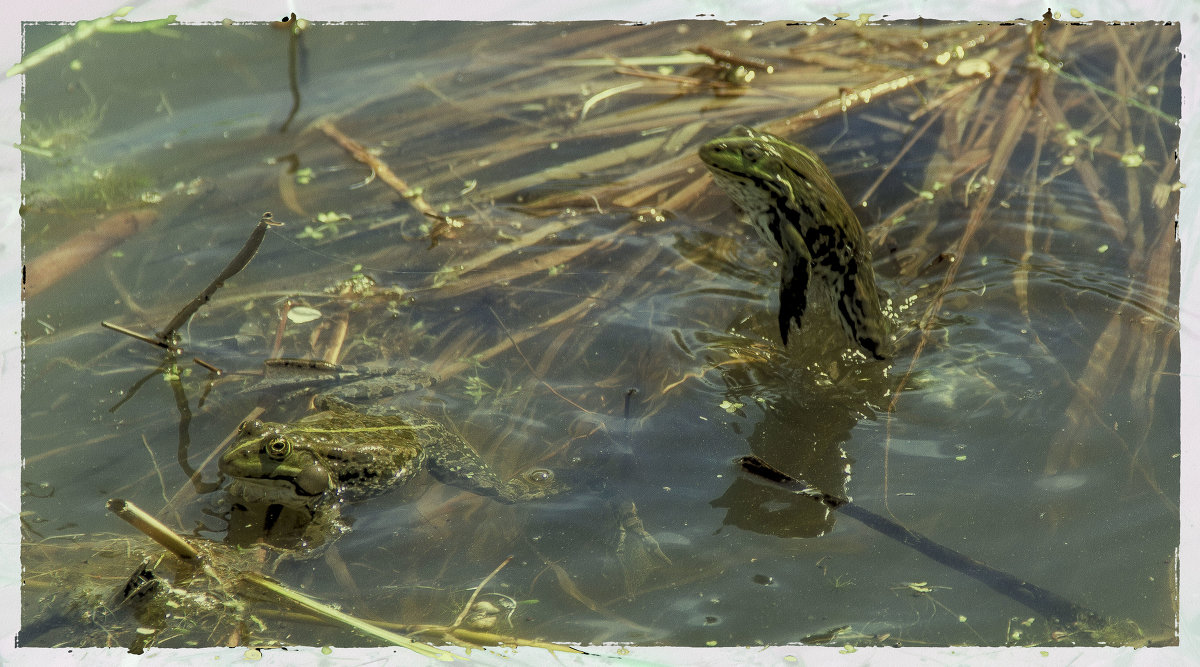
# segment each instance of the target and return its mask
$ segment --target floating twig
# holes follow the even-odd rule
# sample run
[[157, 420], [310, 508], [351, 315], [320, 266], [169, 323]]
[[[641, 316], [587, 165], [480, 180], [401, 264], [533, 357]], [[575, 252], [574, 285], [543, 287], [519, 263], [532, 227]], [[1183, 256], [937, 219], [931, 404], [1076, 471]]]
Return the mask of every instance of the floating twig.
[[[603, 100], [617, 95], [621, 93], [640, 88], [643, 84], [640, 82], [633, 82], [627, 84], [616, 86], [599, 92], [587, 99], [581, 108], [579, 114], [579, 120], [582, 121], [593, 106]], [[656, 74], [652, 75], [633, 68], [619, 67], [614, 70], [620, 74], [631, 74], [651, 78], [662, 79], [667, 77]], [[673, 79], [682, 79], [682, 77], [670, 77]], [[694, 81], [690, 83], [698, 83]]]
[[289, 31], [288, 54], [288, 81], [293, 103], [290, 111], [280, 130], [281, 134], [286, 133], [291, 123], [295, 117], [301, 105], [301, 98], [298, 77], [298, 67], [301, 31], [301, 23], [297, 19], [297, 15], [293, 12], [280, 23]]
[[145, 335], [138, 332], [107, 321], [101, 321], [101, 326], [119, 333], [123, 334], [154, 346], [160, 347], [174, 354], [178, 354], [182, 351], [170, 343], [157, 338]]
[[345, 625], [369, 636], [389, 644], [409, 649], [421, 655], [446, 662], [462, 658], [452, 653], [408, 638], [381, 628], [361, 619], [357, 618], [321, 603], [260, 574], [248, 572], [242, 574], [242, 580], [255, 585], [282, 597], [288, 601], [322, 618]]
[[726, 50], [720, 50], [704, 45], [700, 45], [690, 50], [693, 52], [709, 56], [716, 62], [753, 69], [761, 70], [769, 74], [775, 72], [775, 67], [762, 59], [737, 56]]
[[176, 15], [171, 15], [163, 19], [156, 19], [139, 22], [123, 21], [117, 20], [133, 11], [133, 6], [125, 6], [110, 15], [92, 20], [84, 20], [76, 22], [74, 31], [55, 40], [25, 57], [21, 62], [7, 70], [6, 75], [8, 77], [23, 73], [53, 56], [66, 52], [69, 48], [99, 32], [121, 33], [132, 32], [153, 31], [175, 22]]
[[489, 581], [493, 578], [513, 559], [512, 554], [503, 560], [489, 575], [487, 575], [473, 591], [460, 613], [451, 625], [451, 628], [458, 628], [467, 615], [482, 589], [486, 586]]
[[170, 339], [176, 331], [188, 321], [192, 315], [208, 302], [214, 293], [223, 286], [225, 281], [238, 273], [247, 265], [257, 252], [269, 226], [282, 226], [283, 223], [274, 221], [271, 212], [265, 212], [240, 251], [209, 285], [178, 313], [157, 336], [162, 342]]
[[203, 367], [213, 373], [219, 376], [223, 375], [223, 371], [219, 368], [197, 357], [193, 357], [193, 362]]
[[108, 509], [178, 557], [185, 560], [195, 560], [200, 553], [176, 533], [133, 503], [123, 499], [113, 498], [106, 503]]
[[340, 132], [329, 120], [318, 124], [318, 128], [348, 152], [358, 161], [369, 166], [376, 175], [396, 191], [416, 209], [425, 216], [442, 221], [452, 227], [462, 227], [461, 222], [439, 213], [423, 199], [420, 193], [409, 186], [405, 181], [395, 174], [385, 162], [371, 153], [361, 144]]
[[24, 268], [23, 282], [22, 286], [25, 298], [38, 294], [108, 250], [154, 223], [159, 217], [158, 211], [151, 209], [138, 209], [112, 215], [95, 225], [92, 229], [78, 234], [62, 244], [30, 261]]

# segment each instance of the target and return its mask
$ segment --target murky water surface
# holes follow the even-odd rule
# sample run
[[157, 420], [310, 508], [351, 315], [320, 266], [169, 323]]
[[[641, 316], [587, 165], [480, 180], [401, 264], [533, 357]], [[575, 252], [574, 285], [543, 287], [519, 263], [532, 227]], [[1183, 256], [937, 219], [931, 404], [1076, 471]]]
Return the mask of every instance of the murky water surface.
[[[925, 182], [954, 134], [937, 121], [859, 209], [876, 247], [876, 270], [895, 307], [900, 345], [886, 364], [842, 359], [837, 328], [816, 318], [781, 348], [776, 323], [778, 259], [741, 225], [715, 185], [678, 200], [621, 199], [654, 164], [691, 160], [662, 191], [670, 196], [705, 177], [694, 148], [737, 123], [768, 123], [823, 102], [823, 90], [725, 96], [613, 73], [612, 65], [568, 66], [566, 58], [669, 55], [700, 43], [742, 51], [795, 54], [779, 68], [811, 66], [818, 29], [687, 24], [658, 26], [409, 24], [316, 26], [303, 33], [293, 63], [300, 103], [290, 123], [289, 33], [264, 26], [177, 26], [175, 35], [102, 35], [31, 72], [27, 81], [25, 246], [27, 264], [149, 194], [154, 221], [27, 299], [23, 412], [25, 580], [22, 645], [131, 645], [136, 635], [121, 611], [84, 618], [70, 604], [117, 594], [133, 569], [92, 563], [85, 582], [62, 575], [118, 534], [148, 549], [148, 543], [104, 509], [109, 497], [128, 498], [184, 534], [219, 543], [228, 539], [231, 503], [214, 461], [222, 442], [263, 398], [246, 380], [269, 356], [318, 357], [335, 348], [341, 364], [421, 365], [441, 378], [432, 388], [378, 402], [429, 413], [465, 437], [503, 477], [547, 467], [571, 489], [549, 500], [504, 506], [421, 476], [402, 489], [342, 508], [349, 530], [318, 557], [283, 559], [273, 576], [354, 614], [405, 624], [450, 624], [475, 587], [510, 554], [515, 556], [482, 590], [502, 611], [495, 633], [573, 643], [618, 642], [700, 646], [812, 642], [919, 645], [1048, 642], [1053, 626], [1028, 607], [807, 497], [783, 493], [740, 472], [734, 461], [748, 453], [979, 561], [1111, 618], [1132, 620], [1157, 641], [1172, 641], [1179, 484], [1176, 200], [1153, 201], [1154, 172], [1170, 187], [1174, 128], [1109, 96], [1070, 93], [1063, 127], [1042, 107], [1005, 170], [990, 172], [987, 153], [951, 184]], [[791, 136], [820, 150], [852, 202], [863, 196], [919, 125], [885, 100]], [[104, 319], [153, 335], [233, 257], [264, 210], [287, 224], [270, 232], [256, 257], [182, 331], [186, 427], [158, 350], [99, 327]], [[1178, 114], [1178, 28], [1164, 27], [1136, 61], [1157, 62], [1138, 93], [1147, 105]], [[427, 218], [315, 126], [322, 117], [375, 152], [434, 208], [462, 226]], [[263, 637], [297, 644], [372, 644], [349, 632], [264, 616]], [[915, 27], [870, 28], [860, 33], [889, 65], [873, 81], [901, 72]], [[154, 640], [168, 646], [224, 644], [228, 635], [213, 625], [159, 631]], [[1003, 107], [1034, 76], [1017, 61], [1002, 85], [962, 108]], [[1086, 143], [1107, 130], [1093, 121], [1098, 98], [1130, 129], [1130, 146]], [[289, 421], [307, 411], [305, 398], [265, 401], [265, 421]], [[1071, 65], [1089, 77], [1110, 72], [1111, 46]], [[655, 136], [664, 143], [580, 166], [576, 161]], [[648, 551], [627, 511], [629, 502], [670, 563]], [[66, 32], [63, 25], [29, 28], [30, 50]], [[961, 143], [1007, 128], [996, 121], [964, 128]], [[335, 284], [374, 280], [366, 295], [330, 293]], [[585, 105], [597, 92], [640, 81], [643, 86]], [[1143, 143], [1144, 166], [1112, 166]], [[213, 386], [193, 356], [227, 371]], [[1090, 181], [1066, 158], [1096, 162]], [[936, 46], [955, 43], [942, 28], [928, 28]], [[922, 88], [932, 98], [968, 78]], [[1072, 85], [1049, 74], [1038, 85]]]

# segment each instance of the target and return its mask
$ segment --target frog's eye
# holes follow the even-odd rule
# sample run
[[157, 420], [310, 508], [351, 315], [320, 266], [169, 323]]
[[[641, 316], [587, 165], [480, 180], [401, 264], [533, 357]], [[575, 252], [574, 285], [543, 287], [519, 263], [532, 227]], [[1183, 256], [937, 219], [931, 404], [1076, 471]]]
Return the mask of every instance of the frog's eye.
[[241, 422], [238, 427], [239, 433], [246, 435], [256, 435], [261, 433], [264, 428], [264, 424], [259, 420], [255, 419], [253, 420], [246, 420]]
[[755, 146], [748, 146], [743, 151], [743, 158], [748, 161], [753, 162], [757, 162], [764, 157], [764, 152], [759, 148]]
[[268, 456], [275, 460], [281, 460], [287, 457], [291, 452], [291, 442], [281, 435], [276, 435], [267, 442], [265, 450]]
[[541, 468], [537, 468], [525, 472], [521, 475], [526, 481], [534, 484], [543, 485], [552, 483], [556, 479], [552, 470]]

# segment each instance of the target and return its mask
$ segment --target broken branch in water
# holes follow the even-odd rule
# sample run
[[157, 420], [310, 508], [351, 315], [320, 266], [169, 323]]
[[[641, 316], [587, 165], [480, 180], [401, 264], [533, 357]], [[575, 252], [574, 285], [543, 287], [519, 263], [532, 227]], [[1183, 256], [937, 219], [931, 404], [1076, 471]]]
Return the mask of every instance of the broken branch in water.
[[52, 57], [66, 52], [73, 46], [100, 32], [115, 33], [124, 33], [148, 31], [152, 32], [160, 29], [174, 22], [177, 15], [169, 15], [167, 18], [136, 22], [119, 20], [134, 9], [130, 6], [126, 6], [107, 16], [91, 20], [83, 20], [76, 22], [74, 31], [62, 36], [25, 57], [21, 62], [6, 71], [5, 76], [10, 77], [23, 73]]
[[450, 627], [455, 628], [459, 627], [470, 611], [481, 590], [486, 586], [489, 581], [493, 578], [514, 558], [511, 554], [503, 561], [488, 575], [481, 582], [474, 590], [461, 611]]
[[[361, 144], [342, 133], [329, 120], [318, 124], [319, 129], [332, 139], [358, 161], [369, 166], [376, 175], [395, 190], [419, 212], [452, 228], [462, 227], [462, 222], [438, 212], [426, 202], [420, 194], [394, 173], [386, 163], [371, 153]], [[435, 237], [431, 230], [431, 237]]]
[[192, 560], [198, 557], [198, 551], [170, 529], [155, 518], [146, 513], [135, 504], [125, 500], [113, 498], [108, 501], [107, 508], [115, 514], [148, 536], [156, 542], [177, 556], [185, 560]]
[[286, 133], [300, 107], [301, 101], [298, 78], [298, 68], [301, 32], [305, 24], [298, 20], [296, 15], [293, 11], [289, 16], [284, 18], [279, 24], [289, 31], [288, 58], [288, 80], [293, 104], [287, 117], [280, 129], [281, 134]]
[[695, 53], [703, 54], [708, 56], [718, 63], [724, 63], [736, 67], [740, 66], [749, 69], [754, 69], [761, 70], [769, 74], [774, 73], [775, 67], [762, 59], [756, 58], [736, 56], [727, 50], [720, 50], [704, 45], [699, 45], [689, 50]]
[[265, 212], [240, 251], [210, 284], [186, 306], [178, 312], [160, 333], [153, 337], [145, 335], [106, 321], [101, 321], [101, 326], [136, 339], [165, 349], [172, 354], [178, 354], [182, 351], [175, 345], [174, 334], [201, 307], [208, 302], [211, 297], [228, 279], [241, 271], [255, 255], [263, 240], [268, 226], [282, 226], [283, 223], [273, 221], [271, 212]]
[[208, 286], [177, 314], [158, 335], [160, 340], [168, 340], [201, 307], [206, 304], [214, 293], [223, 286], [225, 281], [240, 272], [256, 254], [265, 236], [268, 226], [282, 226], [282, 223], [273, 220], [272, 213], [268, 211], [263, 214], [255, 228], [239, 252]]
[[80, 233], [64, 243], [32, 260], [24, 267], [23, 286], [24, 297], [28, 298], [45, 290], [61, 279], [83, 266], [99, 255], [112, 248], [155, 222], [160, 215], [154, 209], [139, 209], [115, 214], [98, 223], [94, 228]]
[[362, 633], [387, 643], [414, 651], [424, 656], [434, 658], [440, 661], [450, 661], [462, 658], [454, 654], [383, 629], [373, 624], [340, 611], [284, 586], [273, 580], [256, 573], [247, 572], [242, 574], [242, 580], [267, 590], [308, 611], [328, 620], [351, 627]]
[[182, 351], [169, 343], [158, 339], [107, 321], [101, 321], [101, 326], [144, 342], [167, 350], [172, 353], [177, 354]]

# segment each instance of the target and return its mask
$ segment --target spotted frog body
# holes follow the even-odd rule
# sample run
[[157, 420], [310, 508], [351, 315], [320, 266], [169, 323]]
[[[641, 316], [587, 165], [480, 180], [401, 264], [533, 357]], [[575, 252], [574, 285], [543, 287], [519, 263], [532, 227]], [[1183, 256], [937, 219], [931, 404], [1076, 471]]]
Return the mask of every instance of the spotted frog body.
[[698, 153], [716, 181], [741, 210], [763, 240], [782, 248], [779, 324], [782, 340], [786, 346], [792, 320], [799, 326], [807, 310], [810, 286], [829, 303], [847, 336], [873, 358], [885, 359], [889, 345], [889, 322], [882, 312], [868, 242], [858, 219], [822, 161], [813, 151], [771, 134], [737, 126], [733, 135], [712, 140], [701, 147]]
[[322, 499], [356, 500], [377, 495], [400, 486], [426, 469], [438, 480], [502, 502], [530, 500], [554, 495], [558, 490], [550, 470], [534, 470], [504, 482], [470, 445], [435, 419], [413, 411], [394, 409], [359, 409], [339, 397], [321, 394], [313, 401], [317, 411], [292, 423], [273, 423], [250, 419], [240, 425], [238, 435], [221, 457], [219, 467], [223, 473], [236, 479], [230, 493], [250, 502], [277, 503], [290, 507], [313, 506]]

